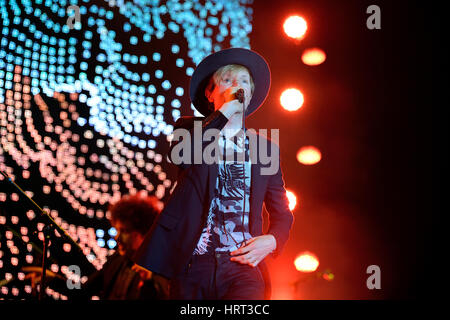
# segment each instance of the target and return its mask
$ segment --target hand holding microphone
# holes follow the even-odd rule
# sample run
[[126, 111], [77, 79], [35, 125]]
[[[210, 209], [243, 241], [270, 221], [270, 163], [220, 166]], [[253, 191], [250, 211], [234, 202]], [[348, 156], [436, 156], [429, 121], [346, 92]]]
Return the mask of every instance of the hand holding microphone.
[[238, 89], [235, 93], [235, 97], [239, 102], [243, 104], [244, 102], [245, 94], [243, 89], [242, 88]]
[[237, 104], [235, 103], [237, 107], [237, 111], [236, 109], [235, 113], [241, 113], [241, 115], [244, 111], [245, 105], [244, 103], [245, 99], [245, 93], [243, 89], [241, 88], [239, 88], [234, 94], [234, 100], [238, 100], [239, 104]]
[[230, 118], [233, 114], [238, 113], [243, 113], [243, 110], [245, 106], [245, 94], [244, 89], [240, 88], [233, 92], [236, 88], [230, 88], [223, 93], [225, 93], [224, 97], [226, 102], [224, 103], [220, 109], [224, 115], [228, 118]]

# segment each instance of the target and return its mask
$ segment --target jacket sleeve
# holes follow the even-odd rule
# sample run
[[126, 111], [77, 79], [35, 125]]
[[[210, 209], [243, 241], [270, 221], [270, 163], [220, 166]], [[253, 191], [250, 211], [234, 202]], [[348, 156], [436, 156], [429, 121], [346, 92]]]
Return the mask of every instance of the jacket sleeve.
[[279, 160], [279, 166], [277, 172], [270, 176], [264, 199], [264, 202], [269, 215], [269, 228], [267, 234], [272, 234], [276, 240], [276, 248], [273, 254], [274, 257], [278, 256], [282, 250], [289, 237], [290, 232], [294, 219], [293, 215], [289, 208], [289, 203], [284, 185], [284, 180], [282, 175], [281, 164]]
[[[188, 168], [192, 164], [194, 163], [194, 122], [201, 122], [202, 135], [207, 129], [216, 129], [220, 131], [226, 124], [228, 122], [228, 118], [224, 114], [218, 110], [216, 110], [207, 117], [202, 118], [188, 117], [182, 117], [177, 120], [174, 126], [174, 131], [178, 129], [184, 129], [189, 132], [190, 144], [189, 143], [191, 155], [190, 163], [180, 162], [182, 163], [174, 162], [172, 156], [172, 152], [174, 147], [182, 141], [172, 141], [169, 149], [168, 158], [171, 162], [176, 164], [179, 168], [184, 169]], [[202, 151], [211, 141], [205, 141], [204, 142], [202, 138]]]

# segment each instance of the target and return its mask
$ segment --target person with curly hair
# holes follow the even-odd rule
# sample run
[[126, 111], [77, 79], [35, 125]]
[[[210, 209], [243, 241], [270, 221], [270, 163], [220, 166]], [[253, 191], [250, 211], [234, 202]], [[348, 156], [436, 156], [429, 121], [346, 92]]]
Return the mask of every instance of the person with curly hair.
[[142, 243], [146, 232], [152, 226], [162, 209], [162, 202], [158, 200], [155, 196], [144, 196], [141, 194], [125, 195], [117, 202], [110, 205], [108, 209], [110, 216], [111, 225], [116, 229], [117, 250], [113, 255], [109, 257], [103, 268], [90, 276], [83, 287], [83, 295], [91, 297], [95, 296], [102, 300], [117, 300], [166, 299], [168, 295], [168, 284], [166, 280], [147, 270], [138, 266], [130, 259], [135, 253]]

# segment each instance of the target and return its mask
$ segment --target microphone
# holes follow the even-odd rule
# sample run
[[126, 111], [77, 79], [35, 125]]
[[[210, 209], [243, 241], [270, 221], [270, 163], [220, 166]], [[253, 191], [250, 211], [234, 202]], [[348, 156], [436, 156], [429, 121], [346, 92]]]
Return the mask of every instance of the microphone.
[[235, 93], [235, 97], [240, 103], [244, 103], [244, 91], [241, 87], [241, 89], [238, 89]]
[[[246, 135], [245, 130], [246, 132], [245, 123], [245, 111], [243, 111], [242, 121], [243, 143], [242, 141], [243, 147], [243, 155], [242, 170], [243, 174], [242, 183], [243, 187], [242, 204], [243, 210], [242, 215], [242, 219], [241, 224], [243, 228], [242, 231], [243, 241], [239, 247], [239, 248], [246, 245], [247, 240], [245, 236], [244, 229], [244, 223], [246, 211], [246, 187], [245, 183], [246, 175], [245, 161], [246, 155]], [[235, 96], [235, 97], [240, 103], [244, 104], [244, 90], [241, 88], [236, 91]], [[243, 109], [245, 108], [243, 105]]]

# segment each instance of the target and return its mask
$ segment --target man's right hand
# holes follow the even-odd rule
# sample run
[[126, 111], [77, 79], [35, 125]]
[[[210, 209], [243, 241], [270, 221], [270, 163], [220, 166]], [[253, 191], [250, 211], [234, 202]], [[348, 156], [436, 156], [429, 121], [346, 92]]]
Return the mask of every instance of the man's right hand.
[[243, 104], [241, 103], [236, 99], [232, 100], [223, 104], [221, 108], [218, 110], [221, 112], [229, 119], [236, 113], [243, 113]]
[[243, 104], [238, 101], [236, 97], [236, 93], [240, 88], [236, 86], [234, 86], [229, 88], [222, 93], [223, 98], [225, 102], [223, 104], [219, 109], [229, 120], [231, 118], [230, 117], [236, 113], [242, 113], [243, 111]]

